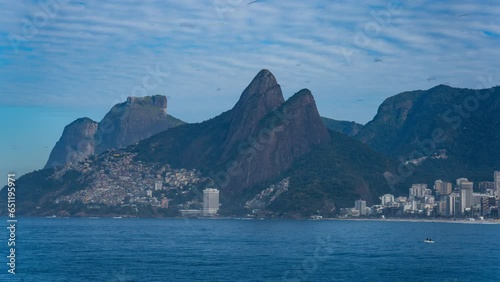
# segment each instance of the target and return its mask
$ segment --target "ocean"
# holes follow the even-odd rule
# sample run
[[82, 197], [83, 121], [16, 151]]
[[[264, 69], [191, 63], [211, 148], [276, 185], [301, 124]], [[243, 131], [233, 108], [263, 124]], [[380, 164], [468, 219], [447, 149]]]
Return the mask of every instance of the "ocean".
[[[468, 224], [437, 222], [354, 221], [342, 220], [321, 221], [301, 220], [178, 219], [48, 218], [19, 218], [16, 227], [16, 275], [9, 274], [6, 256], [10, 253], [7, 246], [8, 230], [4, 234], [4, 259], [0, 281], [179, 281], [500, 281], [500, 224]], [[422, 241], [430, 237], [436, 242], [432, 245]]]

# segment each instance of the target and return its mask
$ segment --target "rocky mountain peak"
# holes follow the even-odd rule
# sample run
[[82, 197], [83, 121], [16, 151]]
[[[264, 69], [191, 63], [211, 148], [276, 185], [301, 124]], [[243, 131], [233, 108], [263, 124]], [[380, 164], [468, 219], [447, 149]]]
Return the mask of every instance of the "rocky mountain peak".
[[302, 130], [295, 135], [305, 138], [304, 142], [308, 144], [316, 144], [329, 142], [330, 140], [329, 134], [327, 129], [324, 125], [317, 109], [315, 101], [311, 91], [307, 89], [302, 89], [287, 100], [283, 106], [285, 114], [293, 120], [292, 124], [295, 124], [295, 128]]
[[232, 144], [250, 135], [254, 132], [259, 121], [269, 113], [281, 105], [284, 101], [283, 95], [280, 87], [274, 75], [268, 69], [263, 69], [253, 79], [243, 92], [239, 100], [231, 111], [231, 116], [232, 115], [228, 138], [226, 146]]
[[166, 114], [168, 98], [162, 95], [153, 95], [155, 96], [135, 97], [128, 97], [125, 102], [114, 105], [102, 120], [98, 123], [88, 118], [80, 118], [74, 121], [66, 127], [60, 139], [52, 151], [45, 168], [64, 165], [68, 163], [77, 162], [85, 159], [95, 153], [99, 154], [103, 152], [107, 149], [124, 147], [135, 143], [167, 129], [184, 123]]
[[86, 118], [80, 118], [67, 125], [64, 129], [61, 137], [52, 150], [48, 160], [44, 168], [49, 168], [63, 165], [70, 162], [77, 162], [85, 159], [94, 153], [94, 135], [96, 132], [98, 127], [98, 123], [89, 118], [85, 117]]

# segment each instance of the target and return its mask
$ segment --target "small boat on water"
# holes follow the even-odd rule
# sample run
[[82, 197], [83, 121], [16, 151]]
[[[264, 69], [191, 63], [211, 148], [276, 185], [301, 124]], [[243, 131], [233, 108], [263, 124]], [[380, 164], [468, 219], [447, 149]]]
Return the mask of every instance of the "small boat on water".
[[431, 239], [425, 239], [424, 242], [427, 243], [436, 243]]

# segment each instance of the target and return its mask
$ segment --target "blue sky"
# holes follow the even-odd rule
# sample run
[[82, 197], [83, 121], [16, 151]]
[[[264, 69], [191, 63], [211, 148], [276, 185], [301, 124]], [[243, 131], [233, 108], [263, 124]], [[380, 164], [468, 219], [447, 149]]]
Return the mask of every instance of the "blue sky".
[[[484, 88], [500, 84], [497, 73], [500, 59], [500, 4], [496, 1], [334, 1], [259, 1], [225, 0], [189, 1], [73, 1], [67, 0], [15, 1], [0, 0], [0, 113], [2, 133], [0, 143], [0, 175], [12, 170], [20, 174], [42, 167], [65, 125], [78, 117], [87, 116], [99, 122], [112, 105], [125, 100], [127, 96], [162, 94], [169, 96], [168, 113], [189, 122], [196, 122], [210, 118], [232, 107], [245, 87], [260, 69], [267, 68], [276, 75], [286, 99], [302, 88], [309, 88], [315, 97], [320, 112], [323, 116], [366, 123], [374, 116], [380, 103], [386, 98], [406, 90], [427, 89], [439, 84], [447, 84], [455, 87]], [[158, 73], [155, 82], [146, 86], [142, 81], [153, 72]]]

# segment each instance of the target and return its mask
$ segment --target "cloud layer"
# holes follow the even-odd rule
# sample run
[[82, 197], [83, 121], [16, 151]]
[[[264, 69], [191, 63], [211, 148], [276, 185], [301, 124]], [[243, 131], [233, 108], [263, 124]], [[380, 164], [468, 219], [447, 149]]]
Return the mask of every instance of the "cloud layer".
[[[108, 108], [129, 96], [147, 94], [163, 94], [170, 96], [169, 112], [187, 121], [202, 121], [230, 108], [237, 100], [243, 89], [260, 69], [268, 68], [275, 74], [287, 97], [304, 87], [312, 90], [322, 115], [365, 123], [373, 117], [379, 104], [387, 97], [406, 90], [426, 89], [439, 84], [471, 88], [482, 88], [500, 84], [497, 74], [500, 55], [500, 23], [498, 19], [500, 4], [494, 0], [480, 1], [365, 1], [361, 4], [353, 1], [245, 1], [241, 0], [179, 1], [72, 1], [68, 0], [10, 1], [2, 0], [0, 4], [0, 81], [1, 105]], [[151, 68], [161, 75], [145, 86], [145, 77], [151, 76]]]

